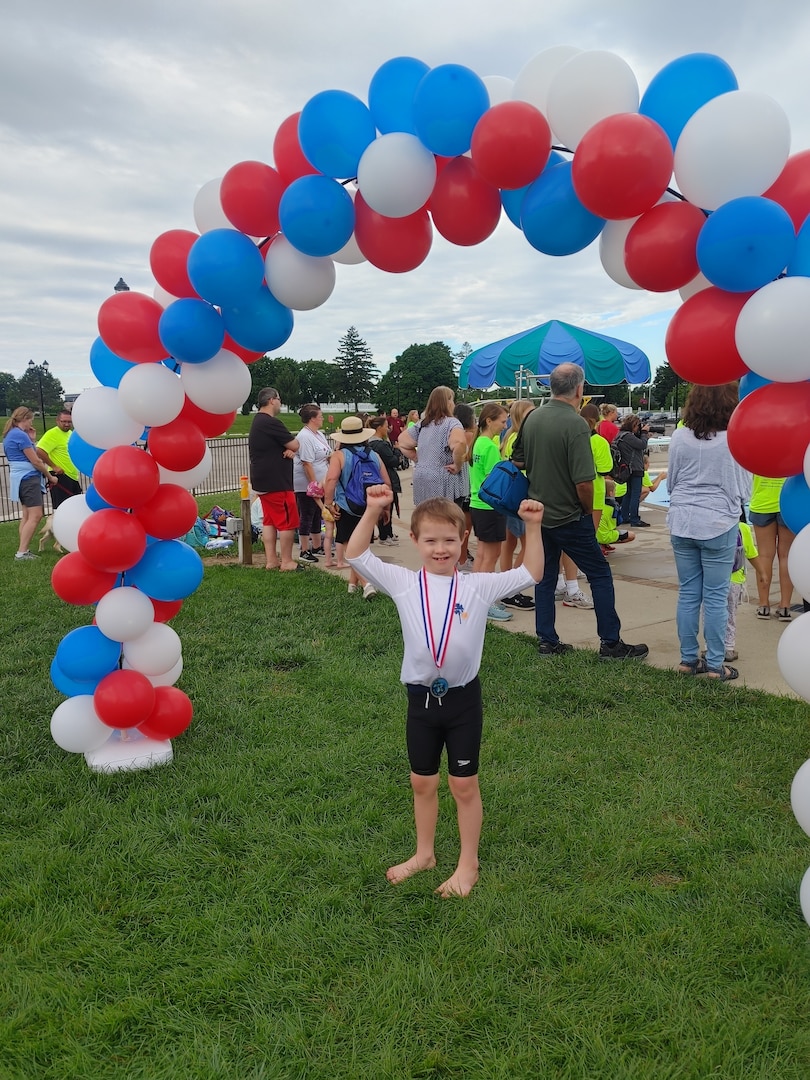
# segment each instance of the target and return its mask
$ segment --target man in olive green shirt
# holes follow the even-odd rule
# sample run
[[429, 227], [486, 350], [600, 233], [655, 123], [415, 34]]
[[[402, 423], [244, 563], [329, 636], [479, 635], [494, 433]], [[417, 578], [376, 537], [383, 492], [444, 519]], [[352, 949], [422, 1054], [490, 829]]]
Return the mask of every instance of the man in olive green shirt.
[[51, 501], [54, 509], [71, 496], [82, 493], [78, 470], [71, 460], [68, 450], [68, 442], [72, 427], [72, 417], [69, 409], [61, 409], [57, 415], [55, 426], [43, 434], [36, 444], [38, 455], [48, 466], [51, 472], [57, 476], [57, 482], [51, 489]]
[[555, 627], [555, 592], [561, 553], [566, 553], [585, 574], [591, 587], [600, 642], [599, 656], [603, 659], [644, 658], [648, 652], [647, 645], [627, 645], [620, 638], [621, 623], [615, 609], [615, 598], [612, 573], [596, 538], [592, 515], [595, 471], [588, 423], [579, 415], [584, 389], [584, 371], [578, 364], [566, 363], [557, 366], [550, 375], [551, 400], [526, 416], [513, 448], [512, 460], [527, 473], [530, 498], [543, 502], [545, 509], [542, 531], [545, 556], [544, 577], [536, 587], [535, 620], [540, 656], [553, 656], [569, 651], [572, 647], [561, 642]]

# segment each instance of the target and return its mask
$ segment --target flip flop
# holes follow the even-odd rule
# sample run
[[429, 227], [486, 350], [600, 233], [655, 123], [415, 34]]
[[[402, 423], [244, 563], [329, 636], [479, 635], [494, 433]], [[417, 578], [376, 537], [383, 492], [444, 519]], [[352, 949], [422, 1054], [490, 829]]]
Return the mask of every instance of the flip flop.
[[681, 662], [678, 668], [678, 672], [683, 675], [694, 676], [707, 673], [708, 669], [705, 659], [698, 658], [690, 662]]
[[720, 670], [710, 669], [706, 671], [708, 678], [720, 681], [729, 681], [737, 679], [740, 671], [731, 665], [725, 664]]

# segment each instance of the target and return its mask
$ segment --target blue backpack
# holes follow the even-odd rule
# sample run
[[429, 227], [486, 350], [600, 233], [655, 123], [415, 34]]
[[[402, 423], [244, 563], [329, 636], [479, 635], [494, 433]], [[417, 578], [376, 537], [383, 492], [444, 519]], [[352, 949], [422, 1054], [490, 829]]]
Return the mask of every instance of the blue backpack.
[[369, 486], [383, 484], [383, 478], [375, 458], [367, 448], [361, 446], [353, 447], [344, 444], [341, 448], [348, 457], [350, 462], [350, 469], [348, 477], [344, 484], [344, 493], [349, 512], [356, 516], [361, 516], [366, 508], [366, 490]]
[[528, 497], [528, 480], [522, 471], [510, 460], [504, 460], [497, 463], [486, 477], [480, 487], [478, 493], [479, 498], [501, 514], [516, 515], [521, 502]]

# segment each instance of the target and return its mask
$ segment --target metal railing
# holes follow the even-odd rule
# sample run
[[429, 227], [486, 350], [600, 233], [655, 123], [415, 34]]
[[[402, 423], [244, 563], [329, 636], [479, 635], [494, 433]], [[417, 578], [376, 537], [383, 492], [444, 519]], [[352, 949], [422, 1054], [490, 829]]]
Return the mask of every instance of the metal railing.
[[[212, 454], [212, 468], [206, 480], [192, 490], [192, 494], [198, 496], [239, 490], [241, 475], [247, 475], [249, 471], [248, 440], [247, 435], [229, 438], [217, 438], [205, 440]], [[0, 521], [9, 521], [18, 520], [20, 516], [20, 505], [9, 500], [10, 480], [10, 468], [4, 454], [0, 453]], [[44, 498], [46, 515], [52, 512], [50, 496], [47, 492]], [[80, 475], [81, 486], [86, 489], [90, 482], [88, 477]]]

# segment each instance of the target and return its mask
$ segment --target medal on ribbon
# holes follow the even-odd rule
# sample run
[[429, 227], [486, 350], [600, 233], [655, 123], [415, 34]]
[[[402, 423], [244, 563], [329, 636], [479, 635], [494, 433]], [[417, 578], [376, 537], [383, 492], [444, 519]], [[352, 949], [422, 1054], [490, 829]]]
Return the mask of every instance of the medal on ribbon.
[[[439, 673], [446, 656], [452, 625], [452, 617], [455, 610], [458, 588], [458, 573], [454, 571], [453, 580], [448, 595], [447, 603], [438, 639], [434, 631], [434, 625], [430, 607], [427, 571], [423, 568], [419, 577], [422, 614], [426, 643]], [[440, 700], [449, 691], [449, 682], [439, 674], [430, 687], [430, 695]]]

